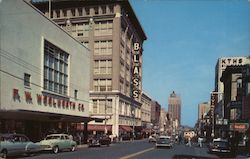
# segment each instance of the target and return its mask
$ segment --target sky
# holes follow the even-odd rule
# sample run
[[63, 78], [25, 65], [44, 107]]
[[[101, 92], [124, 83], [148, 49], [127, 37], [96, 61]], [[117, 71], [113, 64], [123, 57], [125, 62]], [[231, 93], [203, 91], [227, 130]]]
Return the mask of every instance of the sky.
[[167, 112], [168, 100], [169, 95], [174, 91], [180, 96], [182, 101], [181, 122], [182, 125], [194, 126], [198, 117], [198, 103], [210, 101], [210, 92], [214, 90], [215, 66], [219, 57], [245, 56], [250, 56], [250, 0], [156, 0], [129, 0], [137, 17], [141, 24], [143, 29], [146, 34], [148, 39], [143, 43], [143, 79], [143, 91], [153, 99], [159, 102]]

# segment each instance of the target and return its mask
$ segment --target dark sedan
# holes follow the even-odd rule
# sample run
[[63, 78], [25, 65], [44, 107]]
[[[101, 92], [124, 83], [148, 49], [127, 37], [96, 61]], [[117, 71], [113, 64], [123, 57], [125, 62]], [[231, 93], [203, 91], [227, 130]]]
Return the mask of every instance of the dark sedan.
[[90, 137], [88, 140], [88, 145], [89, 147], [94, 146], [99, 146], [104, 145], [109, 146], [111, 143], [111, 139], [106, 135], [97, 135]]

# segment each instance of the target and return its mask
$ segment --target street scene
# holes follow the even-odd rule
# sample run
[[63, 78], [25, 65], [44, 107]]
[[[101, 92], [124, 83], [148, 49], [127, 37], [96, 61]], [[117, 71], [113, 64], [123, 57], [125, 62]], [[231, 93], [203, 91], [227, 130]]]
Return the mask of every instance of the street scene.
[[[164, 148], [166, 147], [156, 148], [154, 143], [149, 143], [147, 139], [145, 140], [138, 140], [133, 141], [116, 143], [109, 146], [95, 147], [88, 148], [84, 145], [78, 148], [77, 152], [62, 152], [59, 154], [47, 153], [43, 153], [35, 154], [34, 156], [21, 158], [24, 159], [49, 159], [47, 158], [56, 159], [66, 159], [70, 158], [75, 159], [82, 158], [84, 153], [84, 158], [93, 159], [99, 158], [108, 159], [163, 159], [167, 158], [178, 159], [184, 158], [189, 159], [216, 159], [221, 157], [214, 154], [209, 154], [206, 146], [200, 147], [197, 146], [197, 143], [193, 143], [193, 146], [188, 146], [182, 143], [174, 144], [173, 148]], [[242, 155], [238, 155], [237, 158], [246, 158]]]
[[232, 158], [250, 158], [250, 13], [250, 0], [244, 0], [206, 0], [200, 1], [192, 0], [75, 0], [0, 0], [0, 159], [129, 159], [197, 159]]

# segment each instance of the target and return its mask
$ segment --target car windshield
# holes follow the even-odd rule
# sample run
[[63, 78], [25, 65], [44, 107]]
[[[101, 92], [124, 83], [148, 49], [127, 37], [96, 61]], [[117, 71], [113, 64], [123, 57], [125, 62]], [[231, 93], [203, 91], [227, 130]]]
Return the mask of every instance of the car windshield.
[[44, 139], [47, 140], [56, 139], [60, 139], [60, 136], [58, 135], [54, 135], [52, 136], [48, 136]]
[[158, 142], [170, 143], [171, 140], [168, 138], [160, 138], [159, 137]]
[[229, 146], [228, 142], [222, 141], [215, 141], [214, 144], [215, 146], [224, 147], [228, 147]]

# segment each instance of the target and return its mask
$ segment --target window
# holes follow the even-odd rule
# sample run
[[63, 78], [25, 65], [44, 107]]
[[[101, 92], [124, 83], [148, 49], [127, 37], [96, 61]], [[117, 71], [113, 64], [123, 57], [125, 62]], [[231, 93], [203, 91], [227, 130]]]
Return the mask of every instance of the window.
[[82, 8], [78, 8], [78, 12], [79, 16], [82, 16]]
[[106, 113], [107, 113], [111, 114], [112, 112], [112, 100], [107, 100], [106, 103]]
[[94, 32], [95, 36], [101, 36], [108, 35], [112, 35], [113, 23], [112, 21], [98, 21], [100, 22], [95, 22], [95, 30]]
[[106, 6], [102, 6], [101, 8], [102, 12], [102, 14], [106, 14]]
[[93, 82], [94, 91], [111, 91], [112, 89], [112, 80], [110, 79], [95, 79]]
[[114, 13], [114, 6], [112, 5], [110, 5], [109, 8], [110, 13]]
[[74, 93], [74, 98], [77, 99], [78, 91], [79, 90], [75, 90]]
[[24, 73], [24, 85], [30, 87], [30, 79], [31, 75], [26, 73]]
[[90, 13], [90, 10], [87, 6], [85, 9], [86, 16], [87, 15], [91, 14]]
[[100, 14], [99, 13], [99, 8], [98, 7], [94, 7], [95, 16], [96, 15]]
[[89, 36], [89, 24], [87, 23], [79, 23], [81, 24], [77, 24], [76, 23], [75, 28], [74, 36], [87, 37]]
[[71, 9], [71, 15], [74, 16], [75, 16], [75, 9]]
[[112, 41], [110, 40], [106, 41], [95, 41], [94, 46], [94, 55], [111, 55], [112, 53]]
[[93, 113], [97, 113], [97, 100], [93, 100]]
[[94, 74], [111, 74], [112, 72], [112, 61], [110, 60], [95, 60], [94, 63]]
[[63, 17], [67, 17], [67, 10], [62, 10]]
[[69, 54], [58, 48], [49, 42], [47, 41], [45, 41], [44, 50], [44, 90], [48, 90], [53, 92], [65, 95], [67, 95], [68, 91], [68, 60]]

